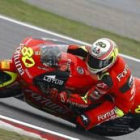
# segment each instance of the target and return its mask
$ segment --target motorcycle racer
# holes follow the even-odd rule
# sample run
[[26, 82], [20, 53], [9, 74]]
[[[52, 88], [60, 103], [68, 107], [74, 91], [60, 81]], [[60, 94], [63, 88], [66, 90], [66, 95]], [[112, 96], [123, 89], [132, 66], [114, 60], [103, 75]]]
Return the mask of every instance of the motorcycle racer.
[[[73, 113], [73, 108], [76, 107], [82, 108], [78, 117], [76, 112], [73, 117], [77, 116], [76, 118], [77, 126], [81, 126], [85, 129], [89, 129], [103, 122], [123, 116], [130, 111], [134, 113], [140, 113], [140, 99], [138, 94], [136, 94], [140, 92], [140, 81], [132, 76], [131, 72], [125, 61], [123, 59], [118, 53], [118, 48], [114, 41], [109, 39], [105, 38], [100, 39], [94, 42], [92, 46], [87, 46], [73, 45], [56, 40], [41, 38], [28, 38], [22, 42], [18, 48], [17, 48], [13, 57], [13, 61], [15, 65], [17, 71], [22, 78], [20, 82], [24, 84], [22, 88], [27, 90], [24, 93], [24, 97], [30, 101], [38, 105], [39, 104], [44, 107], [47, 104], [41, 99], [46, 99], [50, 102], [54, 102], [57, 107], [61, 107], [61, 105], [67, 106]], [[23, 83], [23, 79], [27, 83], [32, 83], [29, 85]], [[82, 81], [82, 79], [88, 79], [88, 81]], [[57, 106], [57, 102], [61, 104], [60, 106]], [[94, 106], [97, 102], [98, 106]], [[33, 71], [36, 70], [36, 73]], [[74, 78], [72, 78], [74, 74]], [[83, 76], [87, 75], [87, 77]], [[77, 80], [81, 80], [80, 82]], [[38, 97], [37, 99], [36, 94]]]
[[[0, 60], [0, 98], [14, 97], [25, 102], [34, 107], [44, 111], [50, 114], [76, 124], [77, 128], [82, 129], [90, 129], [91, 132], [103, 135], [120, 135], [129, 133], [139, 128], [140, 112], [140, 79], [132, 76], [131, 72], [128, 66], [121, 56], [118, 53], [118, 47], [111, 39], [103, 38], [98, 40], [90, 46], [73, 45], [60, 40], [50, 38], [35, 38], [29, 37], [22, 41], [14, 52], [11, 60]], [[104, 123], [103, 122], [114, 119], [118, 117], [118, 119]]]
[[82, 104], [82, 106], [86, 107], [90, 105], [94, 102], [96, 102], [100, 100], [104, 97], [109, 94], [111, 96], [111, 100], [106, 100], [103, 102], [97, 107], [84, 112], [84, 114], [78, 116], [76, 120], [78, 125], [84, 127], [82, 128], [88, 129], [92, 128], [94, 126], [109, 120], [124, 116], [124, 114], [128, 113], [130, 111], [134, 104], [135, 96], [135, 82], [130, 70], [127, 64], [124, 60], [118, 53], [118, 48], [115, 42], [109, 39], [105, 38], [101, 38], [94, 42], [92, 46], [91, 47], [71, 45], [69, 47], [69, 53], [71, 53], [81, 57], [85, 62], [91, 75], [97, 75], [98, 79], [97, 83], [86, 93], [85, 92], [85, 96], [81, 96], [77, 93], [73, 94], [70, 94], [64, 91], [58, 94], [58, 99], [65, 103], [69, 103], [75, 105]]

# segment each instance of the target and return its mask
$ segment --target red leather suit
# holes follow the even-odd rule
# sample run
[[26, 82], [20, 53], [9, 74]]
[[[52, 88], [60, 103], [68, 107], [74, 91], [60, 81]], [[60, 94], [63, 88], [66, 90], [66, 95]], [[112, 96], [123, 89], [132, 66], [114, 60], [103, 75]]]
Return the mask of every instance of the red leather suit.
[[[84, 113], [84, 114], [77, 117], [77, 123], [84, 127], [85, 129], [89, 129], [94, 126], [106, 121], [119, 117], [122, 117], [126, 112], [127, 114], [130, 110], [132, 113], [140, 113], [140, 86], [140, 81], [132, 76], [131, 72], [128, 66], [121, 56], [118, 56], [118, 57], [114, 65], [107, 71], [103, 73], [98, 75], [98, 81], [86, 94], [85, 100], [82, 98], [77, 94], [73, 94], [74, 98], [73, 97], [69, 97], [68, 102], [75, 102], [83, 104], [89, 105], [100, 100], [107, 94], [111, 95], [111, 96], [113, 100], [112, 101], [108, 100], [103, 101], [98, 107], [89, 110]], [[76, 49], [76, 46], [72, 47]], [[78, 45], [77, 48], [79, 49]]]

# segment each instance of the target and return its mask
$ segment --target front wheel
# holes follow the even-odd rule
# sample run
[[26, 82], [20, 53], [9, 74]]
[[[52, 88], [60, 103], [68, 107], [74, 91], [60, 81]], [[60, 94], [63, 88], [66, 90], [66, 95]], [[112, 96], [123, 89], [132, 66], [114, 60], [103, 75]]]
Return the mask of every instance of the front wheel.
[[15, 88], [17, 89], [6, 89], [0, 90], [0, 98], [3, 98], [14, 97], [21, 94], [22, 92], [23, 91], [19, 88]]
[[4, 98], [11, 97], [18, 95], [22, 93], [22, 91], [17, 81], [16, 82], [17, 77], [17, 74], [13, 72], [7, 71], [0, 71], [0, 98]]

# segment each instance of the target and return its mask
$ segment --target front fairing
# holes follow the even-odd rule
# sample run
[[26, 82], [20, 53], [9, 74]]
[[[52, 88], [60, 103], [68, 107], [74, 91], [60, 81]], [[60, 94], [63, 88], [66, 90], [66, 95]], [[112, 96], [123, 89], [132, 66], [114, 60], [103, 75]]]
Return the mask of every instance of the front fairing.
[[[51, 52], [53, 56], [51, 57], [58, 59], [60, 59], [60, 55], [58, 58], [58, 54], [55, 52], [57, 48], [58, 49], [61, 51], [59, 53], [63, 55], [63, 57], [61, 57], [61, 62], [68, 63], [66, 62], [67, 58], [67, 56], [66, 54], [68, 49], [68, 45], [48, 45], [44, 43], [45, 44], [41, 44], [33, 45], [31, 44], [27, 46], [28, 45], [21, 44], [16, 50], [13, 56], [13, 61], [18, 73], [22, 78], [24, 80], [28, 83], [32, 83], [33, 78], [38, 75], [45, 72], [53, 70], [56, 67], [52, 67], [51, 64], [50, 65], [48, 61], [47, 63], [47, 59], [50, 59], [51, 56], [46, 56], [45, 53], [49, 55], [50, 54], [46, 51], [49, 50], [50, 52], [50, 48], [54, 48], [55, 49]], [[60, 65], [62, 65], [61, 63]]]
[[[23, 88], [24, 96], [26, 102], [31, 105], [35, 107], [45, 111], [56, 116], [63, 117], [68, 119], [70, 115], [71, 116], [72, 116], [72, 112], [67, 105], [61, 103], [56, 100], [52, 100], [47, 96], [40, 91], [38, 87], [35, 86], [34, 81], [35, 77], [37, 77], [41, 75], [44, 75], [43, 80], [45, 76], [46, 78], [47, 73], [53, 72], [56, 68], [57, 67], [51, 67], [48, 62], [47, 64], [44, 57], [45, 56], [44, 52], [50, 49], [50, 47], [59, 47], [56, 49], [60, 48], [60, 53], [62, 53], [61, 62], [59, 65], [64, 65], [62, 64], [67, 63], [67, 56], [66, 54], [68, 47], [69, 46], [64, 44], [56, 46], [54, 45], [48, 45], [45, 41], [44, 43], [36, 44], [27, 44], [29, 45], [22, 44], [16, 49], [14, 54], [12, 60], [19, 76], [19, 80]], [[54, 50], [54, 54], [57, 55], [57, 53], [55, 53], [55, 48]], [[60, 60], [60, 55], [59, 58]], [[61, 49], [60, 47], [61, 45]]]
[[[18, 73], [22, 80], [26, 82], [28, 84], [32, 84], [33, 82], [34, 77], [38, 76], [44, 73], [47, 73], [53, 71], [59, 67], [60, 70], [64, 72], [69, 71], [70, 75], [69, 77], [68, 86], [80, 85], [79, 88], [84, 87], [88, 84], [89, 85], [93, 83], [92, 81], [94, 81], [87, 70], [86, 64], [79, 58], [73, 55], [68, 53], [68, 49], [69, 45], [65, 44], [55, 44], [53, 43], [49, 44], [45, 41], [40, 43], [33, 43], [35, 42], [34, 40], [30, 42], [32, 43], [28, 43], [26, 42], [21, 44], [16, 50], [14, 54], [12, 59], [16, 69]], [[83, 83], [80, 79], [80, 84], [78, 84], [78, 79], [78, 78], [82, 79], [86, 79], [87, 78], [89, 82], [84, 82], [87, 80], [83, 80]], [[72, 84], [72, 83], [76, 81], [77, 81], [76, 83]]]
[[[54, 85], [50, 88], [54, 88], [55, 84], [58, 84], [58, 81], [59, 81], [63, 80], [64, 76], [58, 75], [61, 73], [65, 73], [65, 74], [67, 78], [62, 86], [62, 87], [61, 91], [64, 87], [71, 91], [81, 93], [86, 91], [93, 85], [94, 81], [91, 77], [87, 70], [86, 65], [81, 59], [73, 55], [68, 53], [68, 49], [69, 45], [60, 42], [56, 45], [56, 41], [49, 41], [49, 43], [45, 40], [30, 39], [20, 44], [20, 45], [15, 51], [12, 60], [19, 76], [20, 77], [19, 79], [24, 91], [24, 96], [26, 101], [30, 104], [40, 109], [45, 110], [51, 114], [53, 114], [59, 116], [71, 116], [72, 112], [68, 105], [67, 104], [63, 104], [58, 101], [54, 100], [50, 100], [45, 94], [41, 92], [39, 88], [35, 85], [35, 81], [36, 77], [40, 77], [45, 81], [50, 82], [50, 85]], [[59, 112], [56, 111], [51, 113], [51, 111], [55, 109], [53, 108], [58, 108]], [[54, 79], [58, 80], [56, 83]], [[56, 71], [59, 70], [59, 73]]]

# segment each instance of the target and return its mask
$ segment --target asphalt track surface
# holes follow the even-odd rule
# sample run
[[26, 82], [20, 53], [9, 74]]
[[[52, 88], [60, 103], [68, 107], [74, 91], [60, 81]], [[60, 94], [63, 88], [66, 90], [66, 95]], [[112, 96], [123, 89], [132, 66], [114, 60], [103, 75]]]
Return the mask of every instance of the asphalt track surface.
[[[0, 99], [0, 114], [3, 115], [31, 124], [44, 128], [51, 130], [70, 136], [81, 139], [82, 140], [110, 140], [108, 139], [115, 140], [121, 140], [125, 139], [129, 140], [131, 139], [135, 140], [139, 139], [140, 135], [140, 129], [139, 129], [135, 132], [131, 134], [119, 137], [108, 138], [106, 137], [101, 137], [96, 135], [92, 135], [87, 132], [85, 133], [81, 133], [74, 129], [74, 125], [67, 122], [63, 120], [50, 115], [43, 112], [35, 109], [27, 105], [27, 104], [17, 100], [13, 98], [10, 98], [6, 99]], [[0, 59], [4, 59], [11, 58], [12, 54], [21, 41], [23, 39], [28, 36], [42, 37], [46, 37], [59, 39], [64, 40], [64, 39], [39, 31], [9, 22], [5, 20], [1, 19], [0, 20]], [[125, 60], [127, 61], [129, 66], [133, 69], [133, 75], [140, 77], [139, 72], [139, 63], [128, 59]], [[70, 42], [73, 43], [75, 42]]]
[[140, 27], [139, 29], [140, 21], [140, 0], [22, 0], [37, 6], [44, 9], [45, 10], [58, 14], [67, 18], [85, 23], [85, 24], [99, 28], [113, 32], [127, 37], [136, 39], [140, 41]]

